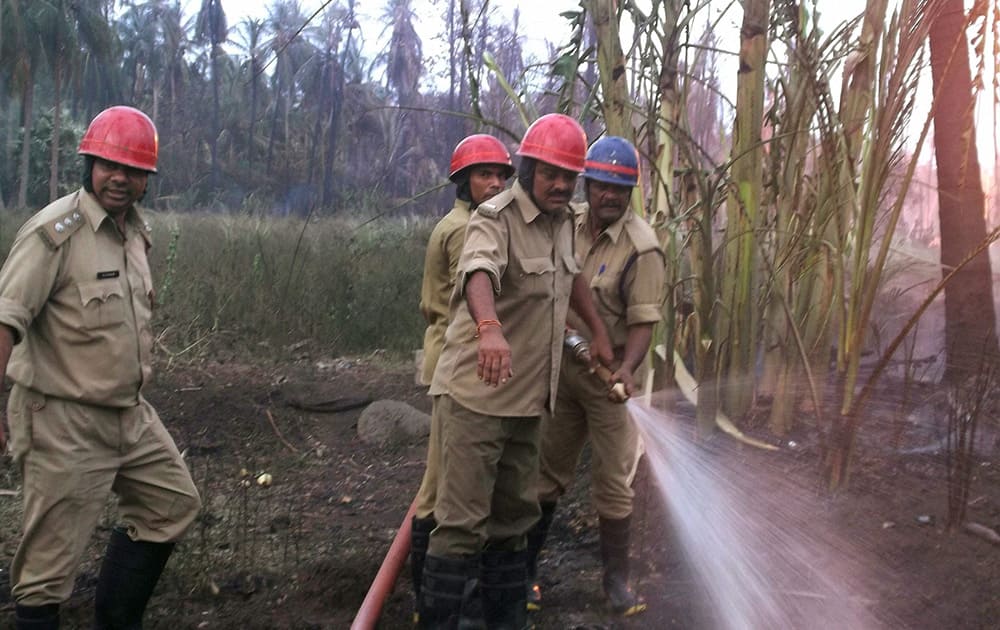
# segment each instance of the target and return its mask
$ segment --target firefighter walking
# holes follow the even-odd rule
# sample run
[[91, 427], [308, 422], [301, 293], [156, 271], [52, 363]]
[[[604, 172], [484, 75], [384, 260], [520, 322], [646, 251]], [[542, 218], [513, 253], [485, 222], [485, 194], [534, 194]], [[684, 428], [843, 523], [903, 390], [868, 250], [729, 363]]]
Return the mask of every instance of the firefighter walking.
[[143, 612], [176, 541], [194, 520], [200, 508], [200, 497], [175, 444], [142, 391], [151, 378], [153, 283], [146, 254], [151, 245], [150, 230], [135, 204], [144, 196], [149, 175], [157, 171], [158, 139], [154, 123], [140, 110], [119, 106], [107, 109], [94, 118], [80, 142], [79, 153], [84, 156], [83, 188], [48, 205], [22, 225], [0, 274], [0, 373], [5, 371], [14, 383], [7, 406], [12, 456], [23, 478], [23, 533], [10, 570], [17, 629], [48, 630], [59, 628], [59, 605], [70, 597], [78, 565], [111, 491], [117, 493], [121, 525], [112, 530], [95, 591], [95, 629], [139, 629]]

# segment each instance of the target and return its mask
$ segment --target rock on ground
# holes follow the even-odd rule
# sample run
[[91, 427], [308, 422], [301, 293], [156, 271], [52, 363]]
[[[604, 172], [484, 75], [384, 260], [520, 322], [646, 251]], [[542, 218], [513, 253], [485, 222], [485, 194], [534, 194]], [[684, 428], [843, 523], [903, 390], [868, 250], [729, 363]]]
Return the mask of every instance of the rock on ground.
[[357, 425], [358, 435], [363, 442], [386, 447], [407, 445], [415, 440], [428, 436], [430, 429], [430, 416], [403, 402], [392, 400], [378, 400], [369, 405], [360, 415]]

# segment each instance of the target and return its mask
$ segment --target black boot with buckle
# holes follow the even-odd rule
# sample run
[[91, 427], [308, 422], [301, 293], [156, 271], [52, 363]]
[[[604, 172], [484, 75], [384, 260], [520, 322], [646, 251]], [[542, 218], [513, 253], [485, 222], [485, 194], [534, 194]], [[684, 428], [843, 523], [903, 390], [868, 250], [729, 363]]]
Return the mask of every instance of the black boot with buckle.
[[634, 593], [629, 584], [629, 544], [631, 515], [622, 519], [608, 519], [599, 517], [601, 555], [604, 568], [603, 589], [609, 599], [613, 612], [627, 617], [643, 612], [647, 605]]
[[487, 550], [482, 554], [481, 588], [483, 612], [487, 628], [491, 630], [524, 630], [529, 627], [527, 618], [526, 597], [527, 593], [526, 578], [526, 559], [524, 551], [515, 552], [511, 551]]
[[456, 557], [436, 556], [428, 553], [425, 557], [423, 574], [421, 580], [419, 607], [419, 628], [431, 630], [462, 630], [482, 627], [478, 602], [480, 559], [478, 555]]

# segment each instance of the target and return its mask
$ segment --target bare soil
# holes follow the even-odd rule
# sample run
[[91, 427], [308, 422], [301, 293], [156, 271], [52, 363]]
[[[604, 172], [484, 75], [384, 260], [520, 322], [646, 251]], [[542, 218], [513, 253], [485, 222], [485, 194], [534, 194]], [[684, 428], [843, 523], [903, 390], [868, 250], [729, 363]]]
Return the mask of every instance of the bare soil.
[[[203, 361], [163, 367], [148, 394], [186, 456], [206, 504], [201, 518], [174, 555], [149, 608], [146, 629], [217, 628], [308, 629], [349, 628], [418, 487], [423, 470], [425, 443], [390, 449], [371, 448], [359, 440], [355, 427], [361, 408], [322, 413], [297, 409], [293, 392], [311, 391], [315, 400], [363, 401], [394, 398], [429, 412], [425, 390], [414, 383], [412, 368], [378, 356], [329, 360], [293, 356], [277, 362]], [[904, 454], [878, 447], [900, 432], [887, 413], [867, 420], [849, 488], [823, 501], [842, 535], [871, 543], [865, 547], [883, 579], [865, 597], [887, 628], [1000, 628], [1000, 547], [963, 530], [948, 532], [944, 454], [934, 452]], [[560, 507], [541, 564], [545, 608], [533, 616], [538, 629], [662, 628], [707, 629], [705, 594], [696, 587], [644, 467], [637, 478], [636, 529], [633, 542], [633, 574], [650, 607], [644, 614], [624, 621], [610, 613], [601, 595], [596, 516], [588, 504], [587, 483], [579, 482]], [[977, 458], [967, 518], [991, 530], [1000, 530], [1000, 449], [990, 446]], [[71, 601], [64, 606], [64, 628], [89, 628], [96, 571], [113, 514], [112, 504], [89, 549]], [[803, 447], [772, 452], [737, 446], [739, 455], [822, 485], [814, 442], [805, 434], [794, 437]], [[412, 606], [407, 565], [382, 611], [379, 628], [411, 628]], [[0, 495], [0, 564], [8, 564], [17, 541], [19, 496]], [[0, 461], [0, 490], [15, 490], [20, 483], [8, 458]], [[12, 625], [12, 608], [5, 585], [0, 592], [0, 628]], [[256, 483], [263, 471], [273, 476], [270, 487]]]

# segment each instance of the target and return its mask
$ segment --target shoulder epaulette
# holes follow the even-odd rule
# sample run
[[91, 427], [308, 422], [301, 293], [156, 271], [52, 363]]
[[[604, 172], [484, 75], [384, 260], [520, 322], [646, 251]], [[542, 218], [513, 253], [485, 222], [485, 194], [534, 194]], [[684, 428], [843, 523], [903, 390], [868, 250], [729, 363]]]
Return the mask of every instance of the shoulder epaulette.
[[140, 233], [145, 242], [147, 251], [153, 246], [152, 235], [152, 227], [148, 220], [141, 214], [137, 211], [137, 217], [138, 219], [137, 224]]
[[36, 228], [36, 232], [40, 235], [47, 245], [53, 249], [57, 249], [77, 230], [87, 222], [82, 213], [79, 209], [74, 208], [58, 216], [54, 219], [50, 219]]
[[652, 251], [658, 251], [662, 254], [662, 249], [655, 232], [652, 227], [638, 216], [633, 216], [625, 224], [629, 237], [636, 249], [637, 253], [642, 254]]
[[506, 189], [490, 199], [479, 204], [476, 209], [477, 213], [485, 217], [494, 219], [498, 217], [501, 211], [505, 208], [510, 205], [514, 197], [512, 189]]

